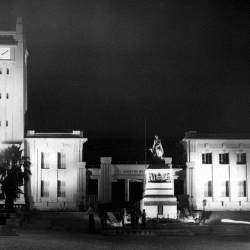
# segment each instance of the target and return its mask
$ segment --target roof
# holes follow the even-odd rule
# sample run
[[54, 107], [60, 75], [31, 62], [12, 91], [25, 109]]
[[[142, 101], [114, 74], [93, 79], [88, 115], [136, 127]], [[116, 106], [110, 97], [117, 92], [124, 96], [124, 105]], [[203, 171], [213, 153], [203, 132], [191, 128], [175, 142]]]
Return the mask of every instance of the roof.
[[13, 36], [5, 36], [0, 34], [0, 45], [17, 45], [18, 42], [15, 40]]
[[250, 140], [250, 134], [212, 134], [204, 133], [206, 134], [200, 133], [196, 133], [195, 131], [185, 132], [185, 138], [184, 136], [183, 140], [188, 139], [219, 139], [226, 140], [224, 139], [233, 140], [240, 140], [238, 139], [245, 140]]
[[27, 134], [25, 138], [83, 138], [83, 132], [81, 131], [74, 131], [71, 133], [36, 133], [35, 131], [31, 130], [26, 132], [28, 133]]
[[171, 167], [169, 165], [165, 164], [163, 165], [151, 165], [146, 169], [170, 169]]

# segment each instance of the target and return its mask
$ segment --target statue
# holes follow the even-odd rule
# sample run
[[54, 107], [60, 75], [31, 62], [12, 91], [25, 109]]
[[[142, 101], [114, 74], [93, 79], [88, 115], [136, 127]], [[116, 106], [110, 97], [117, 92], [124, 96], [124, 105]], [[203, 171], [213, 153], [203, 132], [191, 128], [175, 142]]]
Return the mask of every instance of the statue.
[[165, 164], [165, 162], [163, 158], [164, 151], [161, 143], [161, 140], [156, 134], [155, 139], [153, 145], [153, 147], [149, 149], [153, 154], [153, 162], [151, 162], [155, 165], [160, 164]]

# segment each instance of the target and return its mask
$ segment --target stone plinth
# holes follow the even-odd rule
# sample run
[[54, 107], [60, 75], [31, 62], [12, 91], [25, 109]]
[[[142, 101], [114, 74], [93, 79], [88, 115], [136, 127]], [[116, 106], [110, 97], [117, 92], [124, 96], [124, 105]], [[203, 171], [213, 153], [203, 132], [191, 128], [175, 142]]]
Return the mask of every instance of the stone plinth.
[[141, 201], [141, 210], [145, 209], [147, 217], [152, 218], [157, 218], [161, 217], [166, 218], [177, 218], [177, 200], [174, 196], [174, 186], [172, 176], [172, 170], [171, 165], [164, 165], [150, 165], [145, 172], [145, 186], [143, 198]]

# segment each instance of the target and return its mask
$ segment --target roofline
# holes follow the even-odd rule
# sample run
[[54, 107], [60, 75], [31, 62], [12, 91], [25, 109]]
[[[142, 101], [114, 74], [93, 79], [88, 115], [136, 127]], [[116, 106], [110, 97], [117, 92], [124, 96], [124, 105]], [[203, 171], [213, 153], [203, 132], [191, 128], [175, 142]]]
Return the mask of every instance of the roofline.
[[183, 141], [192, 140], [190, 139], [201, 140], [250, 140], [250, 134], [218, 134], [200, 133], [196, 133], [196, 131], [185, 132], [185, 137], [181, 140]]
[[83, 137], [83, 131], [73, 130], [72, 133], [44, 133], [40, 132], [38, 133], [33, 130], [28, 130], [26, 135], [25, 138], [72, 138], [87, 139]]

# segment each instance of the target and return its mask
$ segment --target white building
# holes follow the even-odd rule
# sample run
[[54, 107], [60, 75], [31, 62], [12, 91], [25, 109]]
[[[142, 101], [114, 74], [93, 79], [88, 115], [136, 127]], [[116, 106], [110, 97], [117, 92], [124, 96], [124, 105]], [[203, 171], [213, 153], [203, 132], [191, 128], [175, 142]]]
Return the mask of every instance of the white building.
[[30, 197], [30, 206], [41, 210], [48, 209], [48, 210], [55, 209], [76, 209], [85, 202], [85, 200], [82, 194], [82, 182], [79, 175], [81, 175], [86, 163], [82, 161], [82, 157], [83, 145], [87, 140], [80, 131], [73, 131], [73, 133], [60, 133], [56, 134], [42, 133], [35, 133], [35, 131], [28, 131], [27, 135], [24, 141], [25, 155], [30, 157], [31, 167], [31, 172], [29, 189]]
[[[45, 209], [76, 209], [86, 201], [83, 195], [83, 184], [79, 180], [85, 166], [85, 162], [82, 162], [83, 145], [87, 140], [80, 131], [74, 131], [71, 133], [55, 133], [51, 134], [45, 133], [35, 133], [35, 131], [28, 131], [27, 136], [24, 136], [24, 117], [27, 110], [27, 58], [28, 54], [26, 46], [26, 39], [23, 31], [22, 18], [18, 17], [15, 29], [11, 30], [1, 30], [0, 33], [0, 150], [12, 145], [20, 145], [24, 150], [25, 155], [30, 157], [31, 164], [31, 175], [29, 184], [30, 198], [30, 204], [32, 208]], [[15, 203], [19, 205], [24, 204], [24, 198], [22, 197]], [[4, 201], [0, 201], [0, 204], [4, 204]]]
[[0, 31], [0, 143], [9, 144], [19, 144], [23, 142], [24, 136], [24, 115], [27, 110], [27, 58], [28, 54], [26, 46], [26, 42], [24, 34], [23, 35], [22, 19], [18, 17], [15, 30], [6, 30]]
[[[142, 198], [145, 181], [145, 171], [149, 165], [141, 164], [113, 164], [111, 158], [101, 158], [100, 168], [86, 168], [86, 164], [83, 160], [83, 145], [87, 140], [79, 130], [71, 133], [38, 133], [30, 130], [24, 137], [24, 116], [27, 109], [27, 58], [28, 54], [22, 24], [22, 20], [19, 16], [14, 30], [0, 30], [0, 149], [16, 144], [22, 146], [26, 155], [30, 157], [32, 174], [29, 185], [31, 207], [41, 209], [77, 209], [81, 206], [85, 207], [87, 202], [92, 198], [101, 202], [134, 201]], [[250, 206], [250, 136], [240, 135], [205, 135], [188, 131], [182, 141], [185, 147], [187, 159], [187, 169], [173, 167], [173, 175], [174, 195], [178, 198], [179, 194], [189, 194], [189, 202], [192, 208], [196, 209], [217, 210], [248, 210]], [[21, 196], [17, 204], [23, 204], [25, 200]], [[0, 201], [1, 205], [5, 201]]]
[[199, 134], [195, 132], [187, 132], [181, 143], [184, 143], [187, 159], [186, 192], [189, 196], [189, 203], [194, 209], [219, 210], [250, 210], [250, 204], [250, 135], [245, 135], [207, 134]]

